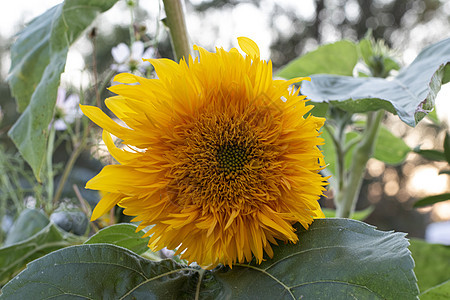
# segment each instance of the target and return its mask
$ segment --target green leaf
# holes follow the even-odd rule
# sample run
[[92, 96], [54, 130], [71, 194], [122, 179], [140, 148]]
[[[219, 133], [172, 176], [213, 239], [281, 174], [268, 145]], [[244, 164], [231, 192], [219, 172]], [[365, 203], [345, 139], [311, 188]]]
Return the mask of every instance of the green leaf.
[[421, 207], [431, 205], [440, 202], [450, 200], [450, 193], [444, 193], [442, 194], [441, 194], [425, 197], [421, 199], [414, 203], [413, 207]]
[[16, 220], [11, 228], [5, 241], [3, 246], [8, 246], [24, 240], [34, 235], [48, 225], [49, 220], [43, 213], [38, 210], [34, 209], [26, 209], [21, 212], [19, 216]]
[[449, 67], [450, 57], [450, 38], [432, 45], [424, 49], [409, 66], [400, 71], [398, 75], [391, 80], [379, 78], [355, 78], [347, 76], [329, 75], [311, 75], [311, 82], [305, 80], [302, 84], [302, 92], [314, 102], [328, 102], [342, 109], [353, 113], [360, 112], [374, 111], [382, 109], [398, 114], [401, 120], [413, 127], [429, 112], [433, 109], [436, 95], [445, 81], [444, 74]]
[[446, 160], [444, 152], [443, 152], [436, 150], [424, 150], [420, 149], [420, 146], [417, 147], [412, 150], [426, 159], [436, 161], [444, 161]]
[[99, 244], [75, 246], [59, 250], [29, 264], [24, 271], [6, 285], [0, 298], [4, 299], [13, 296], [18, 299], [66, 297], [73, 297], [93, 299], [291, 299], [348, 299], [349, 295], [357, 299], [417, 299], [418, 292], [414, 274], [412, 270], [414, 264], [407, 248], [408, 244], [403, 233], [381, 232], [362, 222], [345, 219], [321, 219], [314, 222], [308, 231], [298, 228], [300, 242], [295, 245], [282, 243], [275, 250], [274, 259], [267, 259], [260, 266], [254, 263], [234, 265], [232, 269], [220, 267], [210, 271], [191, 266], [180, 265], [170, 260], [154, 262], [145, 259], [126, 249], [111, 245]]
[[385, 71], [388, 75], [391, 70], [399, 70], [400, 68], [400, 67], [397, 61], [389, 57], [385, 57], [383, 60], [384, 65], [385, 69]]
[[437, 114], [435, 107], [432, 111], [427, 114], [427, 118], [429, 118], [434, 124], [439, 125], [440, 123], [440, 121], [437, 115]]
[[314, 106], [308, 113], [309, 115], [309, 113], [314, 116], [319, 117], [325, 117], [328, 111], [328, 109], [329, 105], [326, 103], [313, 103], [309, 101], [305, 104], [308, 105], [314, 105]]
[[401, 163], [405, 160], [407, 155], [411, 150], [411, 149], [402, 139], [397, 137], [390, 132], [383, 124], [379, 129], [375, 144], [374, 157], [375, 158], [388, 164], [397, 165]]
[[61, 74], [64, 70], [69, 47], [91, 23], [99, 13], [108, 9], [118, 1], [116, 0], [66, 0], [64, 3], [57, 5], [32, 21], [19, 35], [11, 49], [12, 59], [8, 81], [13, 95], [17, 100], [19, 110], [24, 112], [8, 133], [22, 155], [30, 165], [37, 179], [40, 180], [40, 173], [45, 157], [48, 134], [48, 127], [52, 118]]
[[443, 174], [447, 174], [450, 175], [450, 170], [441, 170], [439, 173], [439, 175]]
[[343, 75], [351, 76], [358, 59], [357, 47], [353, 42], [344, 40], [334, 43], [321, 46], [314, 51], [308, 53], [294, 60], [280, 70], [276, 75], [287, 79], [321, 73]]
[[441, 284], [426, 291], [420, 295], [420, 299], [423, 300], [446, 300], [450, 299], [450, 280], [447, 281]]
[[425, 291], [450, 279], [449, 267], [447, 262], [450, 262], [450, 246], [448, 246], [437, 244], [431, 244], [419, 239], [413, 239], [409, 240], [411, 244], [409, 248], [412, 253], [413, 258], [415, 262], [415, 266], [414, 270], [418, 281], [419, 288], [421, 292]]
[[50, 223], [36, 234], [27, 239], [5, 247], [0, 248], [0, 286], [5, 283], [14, 275], [24, 268], [26, 264], [40, 257], [53, 251], [70, 245], [69, 241], [66, 241], [61, 233], [53, 223]]
[[142, 254], [149, 249], [147, 245], [150, 237], [144, 238], [141, 237], [146, 233], [142, 231], [136, 232], [137, 226], [132, 224], [124, 224], [117, 224], [104, 228], [98, 232], [86, 241], [85, 244], [107, 243], [123, 247], [132, 251], [138, 254]]
[[359, 41], [361, 42], [358, 43], [358, 47], [360, 54], [360, 55], [363, 59], [366, 65], [369, 66], [370, 64], [370, 59], [373, 55], [372, 41], [373, 37], [369, 36]]
[[396, 70], [400, 69], [399, 63], [389, 56], [389, 49], [382, 40], [376, 41], [370, 33], [363, 39], [359, 42], [358, 46], [360, 54], [363, 59], [365, 63], [372, 72], [378, 73], [384, 77], [388, 76], [391, 70]]
[[450, 136], [449, 132], [446, 132], [445, 138], [444, 141], [444, 154], [447, 162], [450, 164]]

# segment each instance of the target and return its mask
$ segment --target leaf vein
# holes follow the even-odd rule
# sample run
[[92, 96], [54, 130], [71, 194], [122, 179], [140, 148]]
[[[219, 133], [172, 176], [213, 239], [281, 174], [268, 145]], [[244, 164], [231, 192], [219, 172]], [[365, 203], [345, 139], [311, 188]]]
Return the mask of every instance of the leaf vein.
[[148, 280], [145, 280], [131, 289], [121, 297], [119, 299], [121, 300], [128, 296], [134, 291], [141, 286], [145, 284], [154, 280], [156, 280], [165, 276], [167, 276], [178, 272], [185, 271], [195, 271], [199, 272], [199, 270], [192, 268], [182, 268], [180, 269], [172, 270], [172, 271], [164, 273], [154, 277], [149, 278], [145, 278]]
[[267, 276], [283, 287], [284, 289], [288, 291], [290, 296], [293, 298], [291, 299], [296, 299], [291, 290], [291, 288], [286, 285], [271, 274], [267, 272], [263, 269], [258, 268], [250, 265], [240, 264], [236, 264], [236, 266], [239, 266], [249, 268], [260, 272]]

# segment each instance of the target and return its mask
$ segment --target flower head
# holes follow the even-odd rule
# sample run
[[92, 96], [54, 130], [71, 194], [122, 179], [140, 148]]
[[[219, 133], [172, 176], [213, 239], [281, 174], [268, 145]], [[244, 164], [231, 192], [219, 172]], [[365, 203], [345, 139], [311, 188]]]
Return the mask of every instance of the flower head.
[[141, 60], [144, 58], [153, 58], [155, 55], [155, 49], [152, 47], [147, 48], [144, 53], [145, 47], [143, 41], [136, 41], [130, 47], [123, 43], [121, 43], [115, 47], [112, 48], [111, 53], [116, 63], [111, 65], [112, 69], [118, 72], [130, 72], [138, 71], [141, 73], [145, 73], [145, 70], [150, 66], [150, 62]]
[[[130, 74], [118, 74], [114, 80], [125, 84], [110, 87], [118, 96], [107, 99], [106, 104], [128, 127], [119, 126], [98, 108], [83, 105], [83, 113], [104, 129], [103, 138], [110, 152], [120, 164], [107, 166], [95, 177], [87, 183], [87, 188], [108, 192], [94, 209], [92, 219], [96, 219], [117, 204], [124, 208], [124, 214], [136, 216], [134, 220], [140, 222], [139, 229], [153, 225], [146, 235], [150, 237], [149, 246], [154, 252], [163, 248], [174, 249], [186, 260], [210, 267], [221, 263], [231, 265], [236, 262], [250, 261], [253, 255], [260, 264], [265, 251], [270, 258], [273, 254], [272, 244], [277, 244], [277, 240], [296, 243], [298, 239], [292, 224], [299, 222], [306, 228], [323, 214], [317, 201], [324, 189], [325, 180], [318, 172], [324, 167], [323, 155], [317, 146], [323, 142], [318, 133], [325, 120], [306, 114], [313, 106], [305, 106], [305, 96], [299, 96], [299, 90], [289, 86], [304, 79], [272, 80], [272, 63], [260, 60], [258, 46], [248, 38], [239, 38], [239, 45], [246, 55], [242, 55], [234, 48], [228, 52], [220, 48], [211, 53], [199, 47], [193, 47], [200, 52], [199, 60], [181, 60], [179, 64], [167, 59], [149, 59], [155, 68], [159, 79], [147, 79]], [[128, 149], [117, 149], [109, 133], [121, 138]]]

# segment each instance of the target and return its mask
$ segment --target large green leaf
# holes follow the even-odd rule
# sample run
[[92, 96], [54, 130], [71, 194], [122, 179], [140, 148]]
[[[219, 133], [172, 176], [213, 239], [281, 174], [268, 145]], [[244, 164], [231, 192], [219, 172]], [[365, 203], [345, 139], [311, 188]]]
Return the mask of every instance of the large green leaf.
[[142, 254], [148, 250], [148, 245], [149, 238], [142, 238], [145, 232], [141, 231], [136, 232], [137, 226], [132, 224], [117, 224], [107, 227], [103, 229], [98, 232], [85, 242], [85, 244], [107, 243], [123, 247], [128, 249], [138, 254]]
[[70, 244], [53, 223], [50, 223], [36, 234], [25, 240], [5, 247], [0, 248], [0, 285], [1, 285], [8, 281], [11, 277], [24, 268], [26, 264], [33, 260], [60, 248], [69, 246]]
[[408, 242], [402, 233], [382, 232], [362, 222], [345, 219], [322, 219], [314, 222], [308, 231], [299, 228], [300, 242], [296, 245], [282, 244], [274, 249], [275, 253], [273, 259], [266, 259], [260, 266], [254, 263], [234, 265], [232, 269], [220, 267], [211, 271], [192, 266], [181, 265], [169, 260], [154, 262], [147, 260], [128, 250], [113, 245], [97, 244], [69, 247], [55, 252], [29, 264], [24, 271], [6, 285], [0, 298], [4, 299], [13, 296], [19, 299], [45, 299], [57, 297], [73, 297], [93, 299], [297, 299], [386, 299], [417, 299], [418, 291], [412, 269], [414, 264], [407, 248]]
[[450, 280], [447, 281], [435, 287], [431, 288], [420, 295], [420, 299], [423, 300], [446, 300], [450, 299]]
[[280, 70], [276, 75], [287, 79], [321, 73], [343, 75], [351, 76], [358, 59], [357, 46], [351, 41], [342, 40], [332, 44], [323, 45], [314, 51], [308, 53], [294, 60]]
[[370, 78], [355, 78], [348, 76], [329, 75], [321, 74], [311, 76], [311, 82], [306, 81], [302, 83], [302, 92], [314, 102], [326, 102], [331, 103], [342, 109], [352, 112], [364, 112], [382, 109], [398, 114], [401, 120], [413, 127], [429, 112], [433, 109], [436, 95], [440, 89], [442, 83], [446, 83], [447, 78], [444, 74], [450, 61], [450, 38], [425, 48], [408, 67], [402, 69], [394, 79]]
[[52, 118], [61, 74], [64, 70], [69, 47], [91, 23], [98, 14], [108, 9], [118, 1], [116, 0], [66, 0], [64, 3], [57, 5], [35, 19], [18, 35], [18, 39], [11, 48], [12, 58], [10, 72], [8, 79], [13, 96], [17, 99], [18, 107], [23, 113], [8, 133], [25, 159], [31, 166], [35, 175], [39, 179], [40, 172], [45, 157], [49, 124]]
[[8, 234], [3, 246], [8, 246], [15, 243], [22, 241], [32, 236], [41, 230], [49, 224], [49, 220], [41, 211], [34, 209], [25, 209], [24, 212], [23, 210], [15, 221]]
[[450, 262], [450, 246], [448, 246], [437, 244], [431, 244], [419, 239], [410, 239], [411, 244], [409, 248], [415, 261], [415, 266], [414, 270], [417, 277], [419, 287], [421, 292], [438, 285], [446, 281], [450, 280], [450, 275], [448, 262]]

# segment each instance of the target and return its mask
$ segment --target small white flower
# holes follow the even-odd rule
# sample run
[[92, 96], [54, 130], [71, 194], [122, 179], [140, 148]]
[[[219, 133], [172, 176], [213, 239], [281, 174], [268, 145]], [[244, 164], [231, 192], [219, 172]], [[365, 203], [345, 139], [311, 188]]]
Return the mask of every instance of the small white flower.
[[82, 115], [81, 109], [79, 107], [79, 96], [75, 94], [71, 94], [66, 99], [66, 90], [59, 86], [58, 90], [55, 111], [54, 122], [54, 126], [56, 130], [66, 130], [68, 124], [72, 124], [76, 119], [81, 117]]
[[116, 63], [111, 65], [112, 69], [118, 72], [130, 72], [138, 71], [144, 74], [146, 70], [150, 65], [150, 63], [142, 60], [143, 57], [147, 59], [155, 57], [156, 52], [154, 48], [152, 47], [147, 48], [144, 53], [144, 43], [141, 41], [137, 41], [132, 44], [131, 48], [125, 44], [121, 43], [115, 47], [112, 48], [111, 53]]

